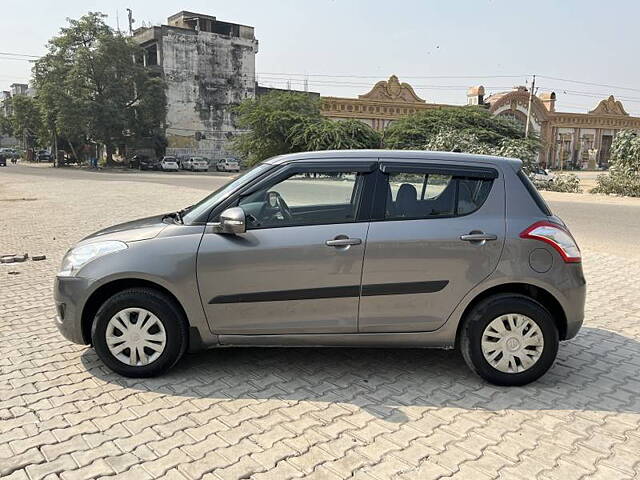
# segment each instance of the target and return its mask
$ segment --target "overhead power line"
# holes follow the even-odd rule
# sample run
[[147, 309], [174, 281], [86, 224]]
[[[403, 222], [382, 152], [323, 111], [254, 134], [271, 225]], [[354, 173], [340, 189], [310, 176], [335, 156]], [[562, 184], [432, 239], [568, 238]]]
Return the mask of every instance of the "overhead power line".
[[555, 77], [541, 75], [537, 75], [541, 78], [545, 78], [560, 81], [585, 85], [593, 86], [597, 86], [616, 89], [640, 92], [640, 89], [627, 87], [617, 86], [605, 84], [596, 83], [592, 82], [587, 82], [575, 80], [566, 79]]
[[[520, 74], [496, 75], [498, 74], [484, 75], [405, 75], [400, 77], [404, 79], [473, 79], [498, 78], [527, 78], [532, 74]], [[369, 79], [382, 78], [384, 75], [379, 74], [367, 75], [343, 73], [339, 74], [311, 73], [285, 72], [255, 72], [263, 75], [286, 76], [311, 77], [336, 78], [352, 78]], [[545, 75], [536, 75], [540, 78], [543, 78], [560, 81], [585, 85], [595, 86], [640, 92], [640, 88], [633, 88], [592, 82], [588, 82]], [[16, 52], [0, 52], [0, 55], [16, 57], [39, 58], [43, 55], [24, 54]]]
[[[337, 74], [285, 72], [255, 72], [257, 80], [261, 82], [284, 85], [291, 84], [341, 87], [342, 88], [364, 88], [371, 87], [370, 83], [359, 82], [356, 80], [382, 79], [383, 75], [378, 74], [372, 75], [348, 74], [343, 73]], [[526, 74], [517, 75], [413, 75], [401, 76], [402, 79], [475, 79], [479, 80], [486, 79], [500, 79], [517, 78], [524, 79], [530, 76]], [[635, 88], [577, 80], [545, 75], [538, 75], [538, 78], [589, 86], [593, 86], [640, 93], [640, 88]], [[542, 89], [555, 91], [570, 96], [576, 96], [596, 98], [611, 95], [611, 91], [603, 93], [574, 90], [558, 87], [554, 88], [542, 87]], [[458, 90], [466, 89], [470, 85], [432, 84], [420, 84], [411, 86], [418, 90]], [[32, 62], [42, 56], [15, 52], [0, 52], [0, 60], [14, 60]], [[640, 103], [640, 98], [617, 94], [617, 98], [625, 102]], [[484, 86], [488, 90], [509, 89], [513, 86]], [[234, 71], [219, 71], [215, 73], [237, 73]], [[356, 79], [352, 82], [338, 79]]]
[[9, 57], [0, 55], [0, 60], [11, 60], [18, 61], [35, 62], [35, 59], [23, 58], [13, 57]]
[[21, 57], [40, 58], [40, 56], [25, 54], [18, 53], [12, 52], [0, 52], [0, 55], [14, 56]]
[[[276, 72], [260, 72], [265, 75], [290, 76], [315, 77], [342, 78], [355, 78], [368, 79], [375, 78], [380, 79], [384, 77], [384, 74], [370, 75], [338, 74], [316, 74], [298, 73]], [[421, 76], [408, 76], [402, 75], [401, 78], [405, 79], [467, 79], [494, 78], [523, 78], [527, 76], [525, 73], [521, 75], [469, 75], [465, 76], [455, 75], [443, 75]]]

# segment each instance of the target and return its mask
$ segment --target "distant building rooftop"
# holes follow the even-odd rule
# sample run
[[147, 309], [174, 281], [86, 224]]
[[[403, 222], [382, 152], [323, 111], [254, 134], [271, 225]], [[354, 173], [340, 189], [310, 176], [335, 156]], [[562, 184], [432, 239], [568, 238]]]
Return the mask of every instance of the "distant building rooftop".
[[167, 23], [169, 26], [224, 35], [234, 37], [240, 37], [248, 39], [254, 39], [254, 27], [233, 23], [220, 21], [214, 16], [186, 11], [181, 11], [169, 17]]

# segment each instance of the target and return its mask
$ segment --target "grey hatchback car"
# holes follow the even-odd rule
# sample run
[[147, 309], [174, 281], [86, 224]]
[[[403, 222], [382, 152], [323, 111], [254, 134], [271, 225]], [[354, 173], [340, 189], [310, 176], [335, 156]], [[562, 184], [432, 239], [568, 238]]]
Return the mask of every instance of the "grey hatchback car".
[[186, 352], [212, 347], [253, 346], [457, 347], [472, 370], [494, 385], [522, 385], [537, 379], [549, 369], [557, 354], [559, 341], [574, 338], [583, 321], [586, 285], [578, 246], [563, 221], [554, 215], [522, 170], [520, 160], [453, 153], [365, 150], [312, 152], [275, 157], [260, 164], [196, 204], [180, 211], [116, 225], [89, 236], [68, 251], [55, 281], [56, 323], [64, 336], [75, 343], [92, 345], [100, 358], [111, 369], [125, 376], [148, 377], [167, 371]]

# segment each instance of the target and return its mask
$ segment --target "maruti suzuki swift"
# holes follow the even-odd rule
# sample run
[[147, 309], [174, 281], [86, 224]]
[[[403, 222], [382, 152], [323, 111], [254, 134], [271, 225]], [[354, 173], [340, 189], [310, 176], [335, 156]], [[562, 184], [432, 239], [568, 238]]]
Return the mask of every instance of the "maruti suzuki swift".
[[250, 346], [330, 346], [459, 348], [468, 366], [489, 383], [521, 386], [537, 379], [552, 366], [561, 341], [573, 338], [583, 323], [586, 284], [581, 265], [581, 252], [564, 222], [552, 213], [524, 172], [520, 160], [453, 153], [381, 150], [309, 152], [275, 157], [260, 164], [192, 206], [179, 211], [117, 225], [88, 236], [67, 252], [55, 281], [56, 323], [63, 335], [73, 342], [92, 345], [100, 359], [112, 370], [125, 376], [148, 377], [167, 371], [187, 352], [213, 347]]

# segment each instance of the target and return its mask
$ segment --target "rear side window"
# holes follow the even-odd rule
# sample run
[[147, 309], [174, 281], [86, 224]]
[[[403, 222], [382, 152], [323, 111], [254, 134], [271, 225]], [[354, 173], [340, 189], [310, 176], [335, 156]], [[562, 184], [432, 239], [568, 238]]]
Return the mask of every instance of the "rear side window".
[[396, 172], [388, 174], [388, 189], [385, 210], [385, 220], [420, 219], [457, 216], [470, 214], [480, 208], [487, 198], [493, 184], [493, 179], [459, 177], [454, 175], [435, 173], [413, 173]]
[[534, 201], [543, 214], [551, 217], [552, 213], [549, 207], [527, 175], [521, 170], [518, 173], [518, 177], [523, 184]]

